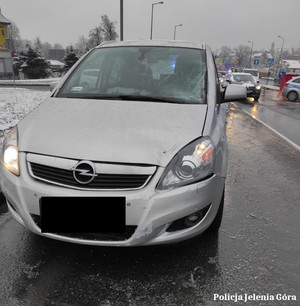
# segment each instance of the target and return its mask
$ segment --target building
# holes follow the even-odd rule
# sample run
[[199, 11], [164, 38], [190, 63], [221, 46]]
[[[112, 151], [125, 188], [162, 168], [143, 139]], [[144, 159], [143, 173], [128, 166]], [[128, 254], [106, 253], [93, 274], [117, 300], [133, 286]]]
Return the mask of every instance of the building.
[[9, 34], [8, 27], [10, 23], [2, 14], [0, 8], [0, 79], [5, 79], [14, 77], [13, 76], [13, 69], [11, 53], [9, 45]]
[[299, 74], [300, 76], [300, 61], [294, 60], [283, 60], [282, 62], [283, 66], [283, 70], [288, 74]]
[[54, 60], [63, 61], [63, 60], [65, 56], [65, 50], [63, 49], [49, 49], [49, 54], [48, 56], [50, 60]]
[[260, 52], [253, 54], [253, 63], [251, 64], [254, 64], [254, 61], [257, 60], [258, 62], [257, 68], [261, 68], [265, 67], [269, 65], [269, 60], [272, 60], [273, 58], [272, 54], [271, 53], [267, 51], [262, 51], [264, 52]]
[[47, 61], [49, 65], [50, 70], [51, 68], [51, 76], [54, 77], [61, 77], [64, 73], [65, 72], [64, 70], [65, 64], [57, 60], [47, 60]]

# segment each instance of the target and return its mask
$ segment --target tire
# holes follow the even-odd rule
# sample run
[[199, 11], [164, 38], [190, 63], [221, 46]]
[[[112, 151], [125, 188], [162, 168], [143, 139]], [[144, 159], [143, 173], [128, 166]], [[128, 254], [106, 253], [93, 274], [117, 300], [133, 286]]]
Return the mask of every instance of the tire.
[[290, 91], [287, 95], [288, 100], [292, 102], [295, 102], [298, 98], [298, 93], [295, 91]]
[[254, 100], [257, 101], [259, 100], [260, 95], [256, 96], [254, 96]]
[[219, 208], [215, 218], [209, 227], [206, 231], [206, 232], [211, 233], [217, 233], [221, 225], [223, 216], [224, 202], [225, 187], [223, 193], [223, 194], [221, 199]]

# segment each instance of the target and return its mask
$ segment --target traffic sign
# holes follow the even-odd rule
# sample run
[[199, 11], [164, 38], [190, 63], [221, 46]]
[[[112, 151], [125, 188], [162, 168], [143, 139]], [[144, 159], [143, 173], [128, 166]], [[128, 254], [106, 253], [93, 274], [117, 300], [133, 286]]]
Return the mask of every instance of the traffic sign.
[[274, 58], [268, 58], [268, 63], [270, 64], [274, 64]]
[[259, 59], [254, 59], [254, 65], [258, 65], [259, 63]]

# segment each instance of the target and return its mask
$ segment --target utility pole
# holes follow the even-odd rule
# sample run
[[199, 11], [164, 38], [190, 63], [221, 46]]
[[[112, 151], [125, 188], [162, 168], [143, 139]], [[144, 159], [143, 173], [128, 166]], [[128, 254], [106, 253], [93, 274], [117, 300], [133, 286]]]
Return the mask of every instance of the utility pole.
[[280, 36], [277, 37], [282, 39], [282, 44], [279, 60], [277, 66], [277, 75], [278, 77], [280, 70], [279, 72], [280, 68], [280, 66], [279, 68], [282, 56], [283, 49], [284, 43], [284, 37]]
[[120, 40], [123, 41], [123, 0], [120, 0]]
[[247, 41], [252, 44], [251, 49], [250, 55], [249, 68], [252, 68], [251, 60], [252, 60], [253, 44], [253, 41]]

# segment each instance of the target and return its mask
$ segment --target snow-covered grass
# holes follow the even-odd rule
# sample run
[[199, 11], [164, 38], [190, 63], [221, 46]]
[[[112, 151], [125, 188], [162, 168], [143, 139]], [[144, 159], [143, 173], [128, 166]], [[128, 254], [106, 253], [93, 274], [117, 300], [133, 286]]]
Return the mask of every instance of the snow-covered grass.
[[50, 91], [37, 91], [25, 89], [21, 89], [17, 88], [16, 89], [10, 88], [0, 88], [0, 149], [1, 149], [4, 136], [6, 135], [9, 130], [13, 127], [26, 115], [43, 101], [47, 97], [50, 95]]
[[[29, 79], [19, 80], [15, 80], [15, 84], [18, 85], [50, 85], [50, 83], [55, 82], [57, 82], [61, 80], [61, 78], [50, 78], [46, 79]], [[8, 85], [13, 85], [14, 83], [14, 81], [12, 80], [0, 80], [0, 84]]]

